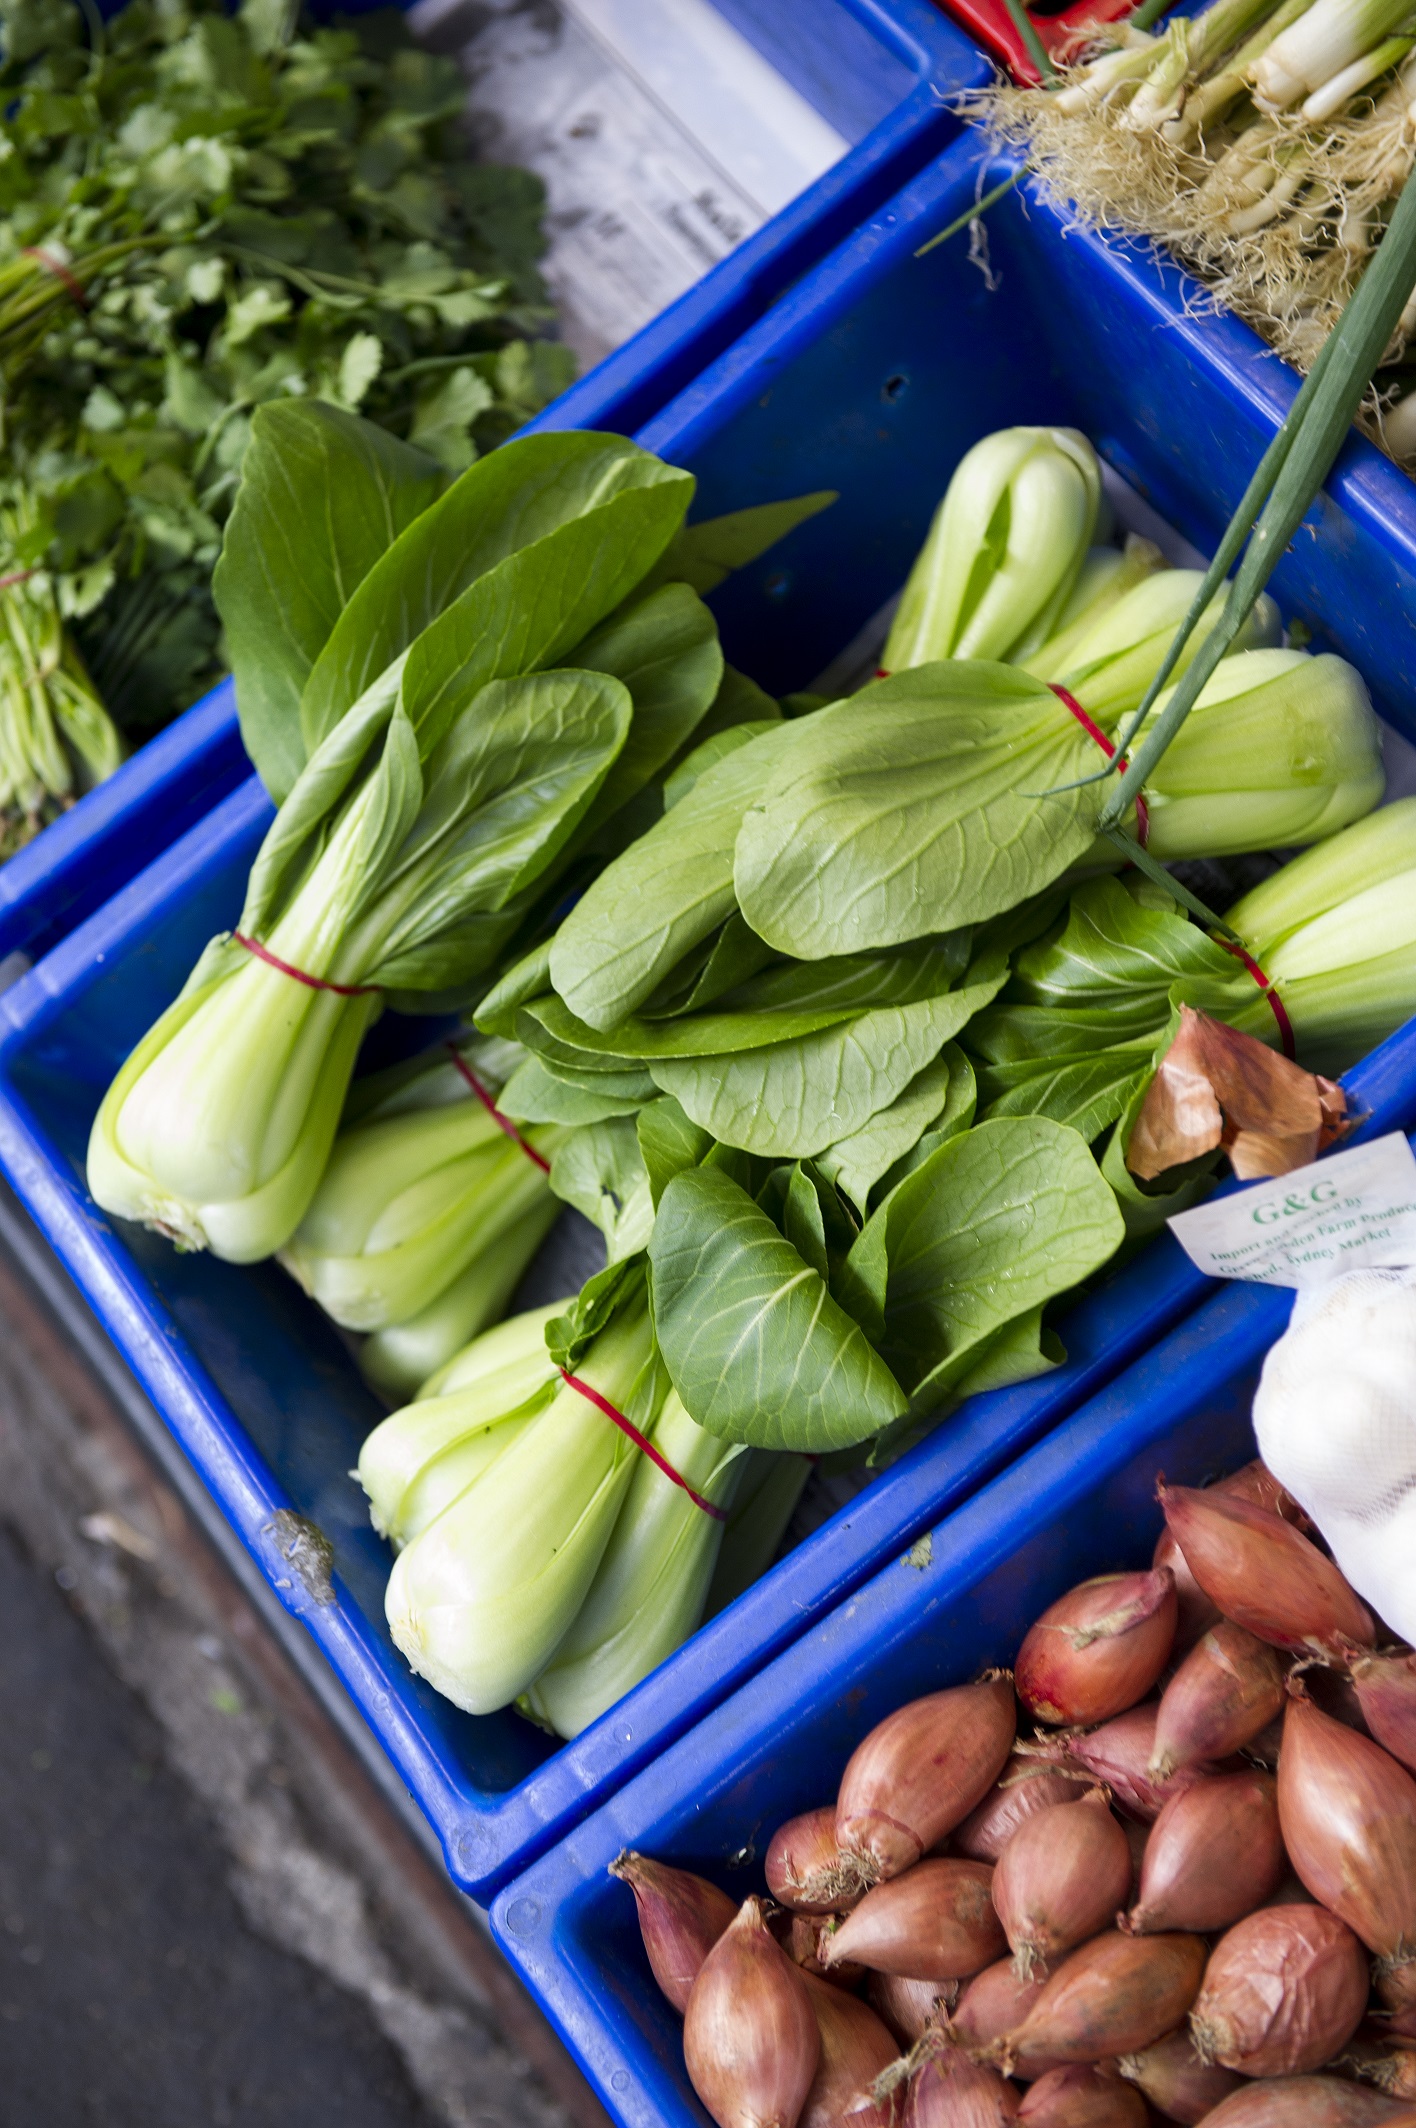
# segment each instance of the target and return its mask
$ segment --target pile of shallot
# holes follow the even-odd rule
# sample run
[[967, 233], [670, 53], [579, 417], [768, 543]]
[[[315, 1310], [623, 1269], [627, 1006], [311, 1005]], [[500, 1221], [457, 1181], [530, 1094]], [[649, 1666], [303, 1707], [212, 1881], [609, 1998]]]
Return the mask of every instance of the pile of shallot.
[[767, 1896], [736, 1903], [708, 1880], [631, 1853], [613, 1867], [634, 1890], [648, 1959], [661, 1990], [684, 2017], [684, 2059], [694, 2088], [719, 2128], [1129, 2128], [1158, 2119], [1221, 2128], [1361, 2128], [1416, 2118], [1416, 1778], [1416, 1655], [1377, 1647], [1382, 1630], [1305, 1528], [1302, 1513], [1259, 1463], [1206, 1490], [1159, 1484], [1166, 1523], [1150, 1571], [1103, 1575], [1063, 1595], [1028, 1630], [1013, 1669], [912, 1702], [879, 1724], [848, 1760], [836, 1801], [782, 1824], [765, 1855]]

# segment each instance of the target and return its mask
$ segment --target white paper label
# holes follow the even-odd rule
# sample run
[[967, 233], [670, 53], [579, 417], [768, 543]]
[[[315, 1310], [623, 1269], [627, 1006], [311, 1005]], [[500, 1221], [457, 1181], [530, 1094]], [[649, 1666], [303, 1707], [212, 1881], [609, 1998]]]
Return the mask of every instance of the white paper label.
[[1207, 1275], [1305, 1288], [1324, 1284], [1352, 1269], [1416, 1264], [1416, 1156], [1404, 1134], [1396, 1132], [1175, 1216], [1168, 1223], [1192, 1261]]

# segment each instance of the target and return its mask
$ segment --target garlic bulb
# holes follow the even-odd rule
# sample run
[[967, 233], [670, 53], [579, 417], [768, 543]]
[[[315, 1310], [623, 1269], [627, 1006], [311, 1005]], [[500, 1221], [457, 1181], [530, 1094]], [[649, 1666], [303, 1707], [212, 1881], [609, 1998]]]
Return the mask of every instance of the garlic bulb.
[[1332, 1284], [1299, 1296], [1289, 1329], [1268, 1353], [1254, 1405], [1254, 1425], [1263, 1462], [1314, 1519], [1342, 1572], [1394, 1632], [1411, 1641], [1416, 1634], [1416, 1427], [1416, 1273], [1412, 1270], [1366, 1269], [1349, 1273]]

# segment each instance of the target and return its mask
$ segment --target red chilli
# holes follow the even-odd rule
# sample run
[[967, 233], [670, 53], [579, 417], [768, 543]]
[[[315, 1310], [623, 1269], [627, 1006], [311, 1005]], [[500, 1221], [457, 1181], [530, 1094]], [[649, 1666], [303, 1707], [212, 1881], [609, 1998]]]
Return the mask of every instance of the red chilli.
[[259, 940], [239, 932], [232, 932], [232, 941], [257, 958], [292, 979], [313, 990], [330, 992], [339, 996], [350, 997], [376, 994], [382, 986], [370, 984], [362, 985], [345, 985], [314, 976], [283, 960]]
[[453, 1043], [449, 1041], [446, 1045], [456, 1069], [483, 1105], [494, 1122], [543, 1172], [550, 1174], [550, 1164], [519, 1131], [514, 1123], [498, 1109], [491, 1097]]
[[[1106, 754], [1109, 759], [1116, 759], [1117, 748], [1075, 698], [1059, 683], [1048, 683], [1049, 687], [1087, 734]], [[1144, 797], [1138, 793], [1136, 800], [1137, 824], [1137, 842], [1142, 849], [1147, 847], [1149, 832], [1149, 813]], [[1129, 757], [1122, 756], [1119, 764], [1123, 769], [1129, 765]]]
[[697, 1507], [714, 1519], [724, 1521], [728, 1520], [726, 1511], [710, 1502], [693, 1489], [643, 1434], [607, 1399], [582, 1379], [561, 1368], [560, 1372], [566, 1384], [583, 1396], [608, 1418], [631, 1440], [668, 1479], [683, 1490]]

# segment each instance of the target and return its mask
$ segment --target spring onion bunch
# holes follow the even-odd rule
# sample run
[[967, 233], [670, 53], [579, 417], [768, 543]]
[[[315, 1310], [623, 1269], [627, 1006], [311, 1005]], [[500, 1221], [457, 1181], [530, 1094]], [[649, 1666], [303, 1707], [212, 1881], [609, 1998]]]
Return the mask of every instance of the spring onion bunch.
[[[1211, 289], [1302, 370], [1310, 369], [1381, 242], [1416, 156], [1416, 26], [1400, 0], [1215, 0], [1154, 36], [1120, 25], [1101, 32], [1088, 57], [1066, 70], [1056, 91], [1001, 88], [980, 99], [997, 138], [1023, 154], [1048, 190], [1097, 226], [1153, 237], [1169, 246]], [[1408, 277], [1379, 357], [1399, 364], [1416, 321]], [[1386, 424], [1368, 410], [1373, 431], [1400, 455], [1411, 437], [1410, 418]]]
[[511, 1137], [494, 1106], [502, 1075], [488, 1044], [442, 1051], [379, 1098], [363, 1100], [358, 1119], [340, 1132], [313, 1202], [280, 1259], [305, 1290], [342, 1326], [371, 1334], [361, 1350], [361, 1367], [374, 1385], [395, 1396], [408, 1396], [501, 1314], [559, 1208], [549, 1184], [550, 1162], [568, 1132], [552, 1125]]

